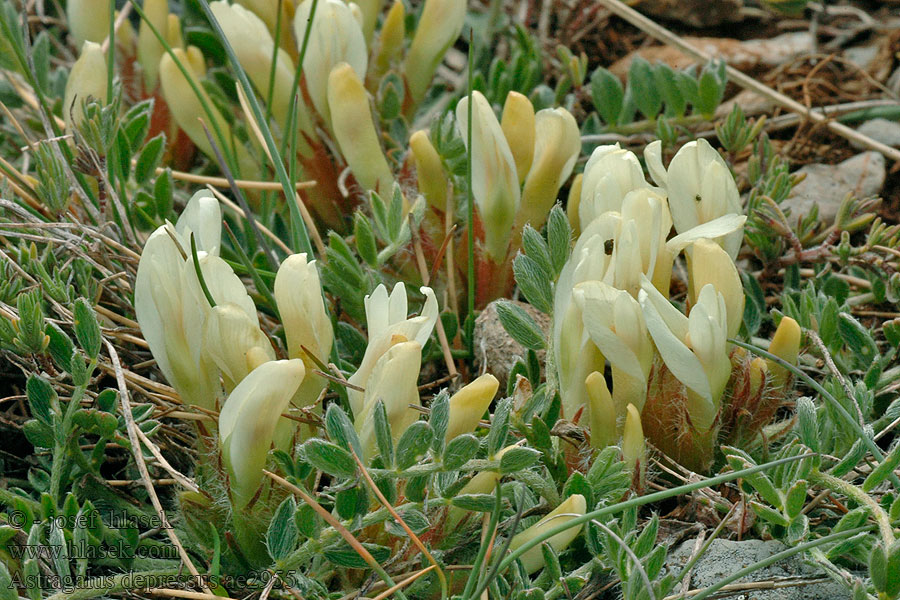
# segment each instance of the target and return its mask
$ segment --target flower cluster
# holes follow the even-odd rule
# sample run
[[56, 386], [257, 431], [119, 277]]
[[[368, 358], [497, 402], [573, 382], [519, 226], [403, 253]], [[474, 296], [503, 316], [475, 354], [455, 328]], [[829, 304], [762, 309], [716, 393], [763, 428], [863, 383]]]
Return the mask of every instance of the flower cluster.
[[[589, 425], [593, 446], [613, 445], [624, 435], [623, 445], [633, 455], [645, 431], [657, 446], [688, 465], [698, 468], [710, 460], [718, 429], [724, 424], [723, 399], [737, 369], [727, 340], [738, 333], [743, 318], [744, 298], [742, 283], [734, 262], [740, 248], [744, 223], [738, 190], [728, 167], [717, 151], [703, 139], [683, 145], [666, 170], [662, 162], [660, 142], [649, 144], [644, 153], [655, 186], [646, 182], [638, 157], [618, 146], [601, 146], [592, 153], [569, 208], [569, 215], [580, 235], [558, 281], [554, 300], [553, 355], [565, 419], [580, 419]], [[688, 269], [687, 294], [683, 313], [669, 301], [673, 262], [682, 253]], [[604, 374], [609, 363], [611, 389]], [[756, 395], [764, 393], [765, 384], [753, 390]], [[785, 318], [781, 327], [797, 327]], [[791, 352], [796, 360], [797, 335]]]
[[269, 448], [290, 449], [295, 437], [308, 438], [311, 432], [297, 427], [297, 422], [282, 416], [290, 407], [319, 411], [319, 400], [327, 381], [313, 373], [316, 361], [329, 356], [333, 341], [332, 325], [325, 308], [316, 263], [300, 253], [283, 260], [275, 280], [275, 297], [287, 340], [287, 358], [279, 361], [271, 340], [261, 327], [258, 312], [244, 285], [226, 261], [219, 257], [221, 230], [221, 210], [217, 200], [204, 191], [195, 194], [174, 226], [167, 222], [150, 235], [141, 254], [135, 287], [135, 309], [138, 323], [161, 372], [178, 393], [183, 403], [209, 410], [221, 410], [218, 421], [219, 444], [231, 479], [234, 503], [241, 508], [252, 499], [259, 485]]
[[[210, 10], [257, 93], [267, 102], [270, 129], [282, 140], [295, 139], [300, 176], [318, 181], [308, 193], [311, 211], [327, 226], [340, 232], [358, 194], [349, 197], [338, 188], [339, 175], [347, 168], [360, 191], [390, 192], [395, 178], [383, 147], [378, 115], [373, 115], [370, 96], [378, 91], [387, 77], [397, 79], [403, 114], [409, 117], [423, 99], [440, 62], [462, 28], [466, 5], [464, 0], [426, 0], [407, 50], [404, 3], [396, 1], [384, 18], [380, 32], [374, 31], [383, 2], [374, 0], [357, 3], [331, 0], [276, 3], [251, 0], [233, 4], [221, 0], [210, 3]], [[234, 158], [235, 176], [256, 180], [265, 172], [256, 159], [263, 144], [242, 88], [236, 88], [244, 109], [248, 130], [258, 134], [247, 145], [234, 133], [232, 120], [225, 118], [204, 88], [208, 60], [198, 47], [185, 44], [180, 18], [169, 11], [168, 0], [145, 0], [142, 10], [144, 15], [137, 35], [126, 19], [117, 33], [122, 78], [131, 97], [156, 99], [150, 135], [165, 132], [176, 159], [192, 144], [212, 159], [217, 160], [211, 137], [223, 156]], [[83, 48], [66, 91], [67, 125], [80, 119], [80, 102], [89, 97], [106, 102], [106, 60], [99, 45], [109, 32], [108, 11], [85, 0], [68, 4], [69, 20], [77, 44]], [[296, 77], [303, 46], [301, 78]]]

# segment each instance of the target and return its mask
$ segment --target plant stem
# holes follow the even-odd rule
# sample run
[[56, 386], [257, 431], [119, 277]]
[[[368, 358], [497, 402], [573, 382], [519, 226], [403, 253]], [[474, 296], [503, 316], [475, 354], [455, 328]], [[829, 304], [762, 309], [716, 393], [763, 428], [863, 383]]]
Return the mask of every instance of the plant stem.
[[890, 548], [895, 540], [889, 517], [874, 499], [856, 486], [844, 480], [815, 469], [810, 473], [810, 481], [826, 487], [847, 497], [868, 508], [877, 523], [886, 548]]

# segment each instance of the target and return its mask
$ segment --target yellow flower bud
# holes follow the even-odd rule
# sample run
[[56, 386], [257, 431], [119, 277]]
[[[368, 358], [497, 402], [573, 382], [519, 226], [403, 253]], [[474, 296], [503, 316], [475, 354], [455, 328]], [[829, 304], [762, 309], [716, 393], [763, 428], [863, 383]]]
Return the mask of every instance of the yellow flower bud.
[[[322, 117], [326, 124], [332, 124], [328, 98], [329, 76], [334, 68], [341, 63], [348, 63], [360, 80], [365, 79], [368, 63], [368, 51], [362, 30], [349, 5], [341, 0], [320, 0], [316, 8], [316, 13], [312, 23], [306, 54], [303, 61], [303, 74], [308, 92], [315, 108]], [[303, 42], [308, 22], [311, 16], [313, 0], [304, 0], [298, 5], [294, 19], [294, 31], [298, 46]]]
[[87, 41], [83, 44], [80, 56], [73, 66], [66, 84], [63, 108], [63, 115], [67, 130], [70, 131], [84, 119], [84, 102], [90, 98], [97, 100], [105, 104], [108, 100], [107, 95], [107, 64], [101, 46], [93, 42]]
[[[472, 148], [467, 148], [472, 158], [472, 192], [484, 227], [486, 252], [496, 263], [506, 259], [514, 220], [520, 205], [520, 192], [514, 159], [499, 123], [487, 99], [476, 90], [472, 95]], [[468, 111], [469, 97], [459, 100], [456, 111], [458, 132], [467, 145]]]
[[375, 124], [373, 120], [368, 95], [359, 77], [349, 64], [341, 63], [334, 68], [328, 78], [328, 100], [334, 134], [343, 155], [354, 176], [365, 190], [378, 190], [383, 194], [389, 193], [393, 184], [393, 175], [382, 150]]
[[435, 72], [449, 47], [453, 44], [460, 34], [466, 14], [466, 0], [426, 0], [403, 68], [413, 103], [418, 104], [423, 99]]
[[109, 11], [109, 3], [105, 0], [69, 0], [66, 6], [67, 20], [70, 32], [75, 42], [75, 46], [81, 48], [87, 40], [99, 44], [105, 40], [109, 33], [110, 26]]
[[[510, 544], [510, 550], [514, 551], [525, 544], [547, 532], [585, 514], [587, 506], [585, 498], [579, 494], [574, 494], [561, 503], [558, 507], [535, 524], [513, 537]], [[565, 550], [581, 531], [583, 525], [578, 525], [567, 529], [549, 538], [546, 542], [557, 552]], [[544, 567], [543, 555], [539, 544], [523, 553], [519, 558], [528, 573], [533, 573]]]
[[[386, 287], [381, 283], [365, 300], [365, 306], [368, 331], [368, 343], [366, 351], [357, 371], [349, 379], [350, 383], [365, 388], [376, 364], [387, 351], [395, 344], [409, 340], [415, 340], [420, 346], [424, 346], [431, 334], [438, 316], [437, 300], [432, 289], [426, 286], [419, 289], [427, 298], [419, 316], [407, 318], [408, 312], [407, 296], [404, 283], [398, 281], [389, 296]], [[353, 414], [358, 419], [364, 406], [364, 395], [358, 391], [350, 389], [348, 393]]]
[[[264, 22], [252, 12], [237, 4], [230, 5], [223, 1], [210, 2], [210, 7], [243, 68], [252, 82], [263, 98], [268, 98], [267, 94], [270, 87], [270, 73], [274, 74], [274, 81], [272, 85], [271, 110], [275, 119], [283, 129], [288, 118], [289, 107], [293, 93], [294, 65], [288, 53], [280, 48], [275, 52], [274, 43]], [[305, 113], [307, 108], [301, 103], [299, 110]], [[274, 73], [272, 71], [273, 53], [275, 57]]]
[[573, 116], [563, 108], [539, 110], [535, 118], [535, 136], [534, 158], [523, 188], [521, 205], [516, 221], [518, 226], [528, 223], [539, 230], [546, 220], [549, 212], [556, 200], [560, 188], [571, 173], [581, 149], [580, 132]]
[[446, 433], [446, 441], [450, 441], [457, 436], [474, 431], [485, 411], [488, 407], [496, 394], [500, 383], [493, 375], [486, 373], [462, 388], [451, 397], [449, 403], [449, 421]]
[[534, 158], [536, 129], [534, 108], [530, 100], [522, 94], [511, 90], [507, 96], [501, 117], [501, 127], [511, 150], [515, 162], [519, 183], [524, 183]]
[[688, 250], [688, 255], [690, 263], [689, 294], [692, 302], [696, 302], [697, 294], [707, 284], [712, 284], [718, 292], [722, 294], [725, 300], [728, 321], [727, 336], [732, 337], [738, 333], [743, 319], [745, 296], [741, 280], [734, 262], [725, 250], [718, 244], [707, 239], [701, 238], [693, 243]]
[[749, 390], [748, 397], [752, 399], [758, 397], [763, 386], [764, 386], [769, 369], [766, 361], [760, 357], [756, 357], [750, 362], [749, 371]]
[[642, 427], [640, 411], [631, 403], [626, 407], [625, 422], [623, 435], [622, 450], [623, 460], [627, 468], [635, 474], [638, 481], [642, 480], [641, 476], [644, 469], [645, 457], [645, 441]]
[[364, 407], [355, 422], [366, 461], [376, 454], [376, 443], [374, 417], [374, 410], [378, 400], [383, 403], [395, 444], [407, 428], [418, 420], [420, 413], [409, 405], [420, 406], [417, 384], [421, 363], [421, 354], [422, 346], [416, 341], [400, 342], [393, 346], [380, 357], [365, 384]]
[[377, 24], [377, 20], [382, 10], [384, 0], [355, 0], [360, 10], [362, 18], [361, 23], [362, 30], [367, 44], [370, 42]]
[[[793, 318], [783, 316], [771, 340], [769, 351], [792, 365], [797, 365], [802, 332], [800, 326]], [[783, 387], [789, 381], [792, 374], [790, 370], [773, 361], [767, 361], [775, 385]]]
[[276, 359], [270, 342], [257, 323], [239, 306], [230, 303], [218, 304], [212, 309], [205, 323], [203, 339], [205, 350], [222, 373], [225, 383], [226, 391], [230, 391], [254, 369], [261, 364]]
[[267, 362], [252, 371], [230, 394], [219, 416], [220, 447], [228, 474], [235, 508], [240, 509], [245, 507], [255, 495], [263, 476], [262, 471], [282, 413], [287, 409], [291, 399], [305, 376], [303, 361], [294, 359]]
[[147, 92], [151, 92], [157, 88], [158, 80], [159, 62], [165, 50], [150, 27], [151, 24], [164, 38], [168, 32], [169, 9], [167, 0], [144, 0], [143, 9], [147, 20], [142, 19], [139, 28], [137, 47], [137, 55], [143, 71], [144, 87]]
[[[215, 133], [215, 128], [204, 110], [201, 102], [188, 80], [179, 68], [169, 53], [165, 53], [160, 60], [159, 76], [163, 95], [175, 121], [197, 147], [215, 161], [215, 153], [208, 139], [201, 122], [205, 123], [217, 144], [221, 144]], [[202, 56], [197, 48], [191, 47], [187, 51], [176, 48], [172, 53], [185, 69], [209, 108], [212, 118], [235, 153], [240, 170], [235, 176], [254, 178], [258, 175], [258, 167], [246, 148], [234, 140], [230, 127], [200, 84], [202, 69]], [[226, 148], [219, 148], [226, 157]]]
[[[166, 22], [166, 26], [163, 31], [167, 42], [171, 48], [184, 48], [184, 43], [182, 34], [180, 18], [175, 14], [170, 13], [167, 18]], [[199, 73], [201, 72], [205, 74], [205, 64], [202, 68], [195, 65], [195, 70]], [[194, 49], [198, 51], [195, 54], [199, 53], [199, 49]]]
[[445, 211], [448, 182], [440, 157], [429, 139], [426, 131], [420, 130], [412, 134], [410, 138], [410, 147], [415, 161], [419, 190], [424, 196], [429, 205], [436, 210]]
[[581, 193], [583, 181], [583, 174], [579, 173], [574, 177], [571, 185], [569, 191], [566, 208], [566, 212], [570, 226], [572, 227], [573, 233], [576, 237], [581, 234], [581, 225], [579, 215], [579, 206], [581, 198]]
[[589, 400], [590, 434], [591, 445], [595, 448], [603, 448], [615, 443], [617, 436], [617, 413], [604, 376], [601, 372], [594, 371], [586, 378], [585, 383]]
[[389, 70], [390, 66], [399, 55], [403, 48], [403, 43], [405, 35], [405, 9], [401, 0], [395, 0], [384, 20], [380, 33], [379, 45], [376, 57], [376, 76], [380, 77]]

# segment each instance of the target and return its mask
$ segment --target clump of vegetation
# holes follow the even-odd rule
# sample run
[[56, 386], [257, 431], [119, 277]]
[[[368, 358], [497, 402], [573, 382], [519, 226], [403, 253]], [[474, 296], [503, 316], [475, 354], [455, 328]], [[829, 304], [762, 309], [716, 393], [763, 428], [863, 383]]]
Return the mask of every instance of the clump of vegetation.
[[[690, 596], [700, 600], [781, 558], [800, 555], [858, 599], [900, 599], [900, 463], [898, 382], [900, 225], [879, 218], [876, 199], [847, 197], [831, 224], [812, 213], [794, 219], [785, 203], [800, 178], [763, 118], [748, 118], [739, 104], [723, 112], [729, 79], [724, 61], [682, 70], [634, 56], [622, 78], [561, 44], [550, 54], [541, 35], [508, 21], [499, 2], [486, 11], [457, 0], [396, 1], [208, 2], [67, 2], [65, 8], [0, 3], [0, 351], [6, 359], [0, 509], [0, 590], [5, 598], [75, 600], [132, 594], [198, 599], [221, 597], [543, 599], [625, 596], [629, 600], [671, 599], [714, 538], [724, 536], [780, 540], [784, 550]], [[676, 513], [717, 525], [683, 569], [669, 564], [661, 530], [674, 506]], [[475, 321], [491, 307], [510, 344], [522, 349], [508, 370], [480, 359]]]

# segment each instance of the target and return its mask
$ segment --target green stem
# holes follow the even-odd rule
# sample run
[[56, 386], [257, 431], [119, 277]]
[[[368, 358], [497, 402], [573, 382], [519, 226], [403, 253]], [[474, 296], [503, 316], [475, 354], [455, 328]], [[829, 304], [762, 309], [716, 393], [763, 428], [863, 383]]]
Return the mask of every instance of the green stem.
[[844, 480], [829, 474], [814, 469], [809, 476], [811, 481], [841, 494], [853, 500], [870, 511], [877, 524], [886, 548], [890, 548], [895, 540], [889, 516], [874, 499], [859, 488]]
[[785, 458], [695, 482], [642, 496], [592, 511], [549, 529], [527, 542], [505, 557], [500, 566], [500, 572], [509, 567], [513, 562], [530, 549], [538, 546], [545, 541], [563, 532], [572, 527], [580, 526], [594, 519], [625, 510], [629, 508], [641, 506], [664, 500], [707, 487], [711, 487], [755, 474], [780, 465], [816, 456], [810, 453]]
[[309, 236], [295, 199], [296, 190], [290, 180], [277, 146], [257, 100], [254, 90], [231, 45], [211, 9], [207, 0], [199, 0], [200, 5], [207, 17], [212, 28], [222, 44], [231, 62], [238, 80], [246, 96], [252, 112], [269, 151], [278, 178], [282, 186], [291, 216], [291, 229], [293, 248], [297, 251], [306, 252], [310, 258], [315, 256]]
[[[839, 402], [817, 382], [802, 370], [778, 356], [753, 345], [736, 339], [729, 339], [729, 342], [766, 358], [789, 370], [823, 397], [839, 415], [850, 429], [861, 439], [868, 449], [879, 463], [884, 462], [884, 456], [880, 449], [874, 441], [863, 429], [857, 420], [847, 410], [843, 405]], [[889, 477], [896, 489], [900, 489], [900, 479], [893, 472]]]

